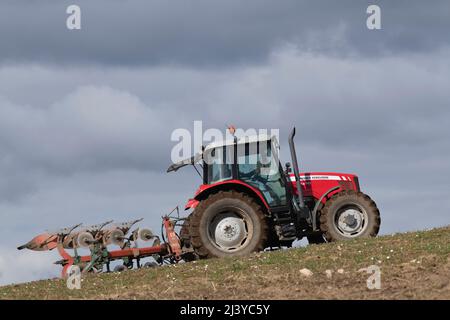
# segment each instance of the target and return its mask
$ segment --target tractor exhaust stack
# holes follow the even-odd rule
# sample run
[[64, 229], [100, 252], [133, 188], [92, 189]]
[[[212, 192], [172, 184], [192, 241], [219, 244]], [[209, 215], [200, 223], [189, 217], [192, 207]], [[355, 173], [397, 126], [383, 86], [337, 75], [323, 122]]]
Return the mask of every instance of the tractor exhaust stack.
[[302, 190], [300, 180], [299, 170], [297, 158], [294, 141], [294, 137], [296, 132], [294, 126], [289, 137], [289, 143], [291, 155], [294, 174], [296, 181], [296, 185], [297, 191], [296, 195], [298, 206], [299, 217], [306, 219], [307, 221], [312, 222], [312, 214], [309, 208], [305, 204]]
[[297, 194], [297, 198], [299, 206], [302, 211], [305, 207], [305, 206], [302, 189], [301, 188], [300, 180], [298, 163], [296, 153], [294, 141], [294, 137], [296, 132], [296, 130], [294, 126], [289, 137], [289, 143], [293, 169], [295, 178], [296, 180]]

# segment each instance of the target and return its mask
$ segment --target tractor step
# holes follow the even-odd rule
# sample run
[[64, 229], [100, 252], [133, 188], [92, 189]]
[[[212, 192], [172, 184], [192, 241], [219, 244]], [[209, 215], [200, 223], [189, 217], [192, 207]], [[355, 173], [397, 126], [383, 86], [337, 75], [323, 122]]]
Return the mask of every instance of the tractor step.
[[276, 225], [275, 227], [279, 240], [295, 240], [297, 237], [297, 231], [295, 226], [293, 222], [288, 224], [280, 225]]

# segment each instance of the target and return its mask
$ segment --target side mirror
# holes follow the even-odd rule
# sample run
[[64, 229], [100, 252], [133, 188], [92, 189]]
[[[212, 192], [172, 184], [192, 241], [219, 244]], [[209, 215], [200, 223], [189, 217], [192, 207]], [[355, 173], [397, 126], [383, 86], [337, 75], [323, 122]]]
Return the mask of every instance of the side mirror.
[[291, 172], [291, 164], [290, 162], [286, 162], [285, 166], [286, 168], [286, 174], [292, 173]]

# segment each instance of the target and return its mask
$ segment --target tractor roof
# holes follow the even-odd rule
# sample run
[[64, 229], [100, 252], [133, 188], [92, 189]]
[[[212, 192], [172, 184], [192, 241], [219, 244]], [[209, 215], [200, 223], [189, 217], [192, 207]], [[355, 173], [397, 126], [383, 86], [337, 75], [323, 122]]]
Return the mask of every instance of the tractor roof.
[[[214, 149], [215, 148], [235, 144], [234, 139], [229, 139], [221, 141], [215, 142], [209, 144], [204, 148], [203, 152], [200, 152], [191, 157], [170, 165], [166, 172], [176, 171], [180, 168], [188, 165], [192, 165], [202, 160], [203, 153], [208, 150]], [[277, 139], [275, 135], [260, 134], [258, 135], [245, 136], [238, 138], [237, 143], [239, 144], [259, 142], [272, 140], [278, 143]]]
[[[276, 139], [276, 137], [265, 134], [260, 134], [258, 135], [254, 135], [239, 137], [237, 141], [238, 144], [251, 143]], [[213, 142], [207, 145], [204, 150], [207, 150], [211, 149], [228, 145], [233, 145], [234, 143], [234, 139], [229, 139], [221, 141]]]

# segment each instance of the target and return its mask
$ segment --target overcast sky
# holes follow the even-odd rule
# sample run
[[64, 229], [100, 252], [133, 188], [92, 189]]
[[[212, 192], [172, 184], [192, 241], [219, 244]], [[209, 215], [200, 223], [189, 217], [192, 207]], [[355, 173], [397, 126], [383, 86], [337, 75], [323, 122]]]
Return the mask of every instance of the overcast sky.
[[[0, 284], [59, 276], [60, 269], [51, 263], [59, 258], [55, 253], [17, 251], [16, 247], [45, 230], [80, 223], [97, 223], [110, 219], [118, 221], [144, 217], [144, 224], [159, 232], [160, 217], [177, 205], [183, 206], [201, 181], [190, 167], [171, 175], [165, 172], [170, 163], [171, 133], [176, 128], [193, 129], [193, 120], [202, 120], [204, 128], [224, 128], [227, 122], [245, 128], [280, 128], [284, 161], [289, 161], [285, 143], [290, 129], [294, 124], [298, 129], [297, 144], [302, 170], [351, 172], [359, 175], [362, 189], [376, 201], [381, 211], [383, 234], [448, 225], [450, 208], [449, 185], [450, 161], [450, 3], [446, 1], [412, 1], [184, 0], [8, 1], [0, 2], [0, 233]], [[66, 6], [76, 3], [82, 8], [82, 30], [66, 29]], [[381, 6], [382, 30], [368, 30], [366, 26], [366, 8], [370, 3]]]

